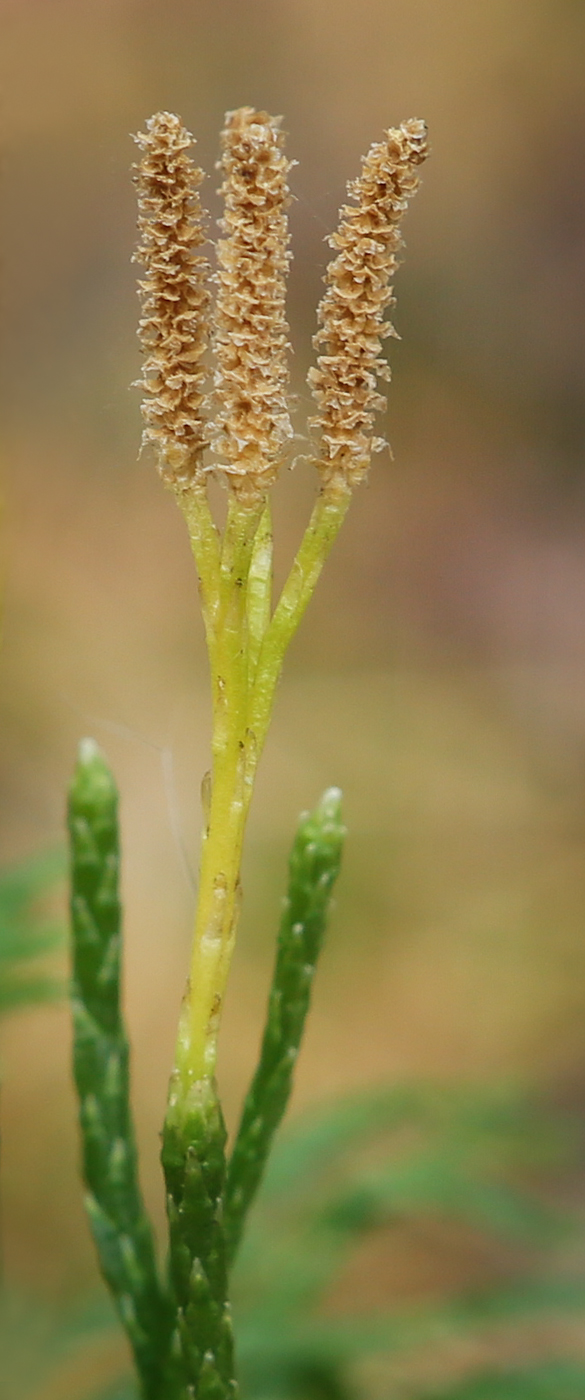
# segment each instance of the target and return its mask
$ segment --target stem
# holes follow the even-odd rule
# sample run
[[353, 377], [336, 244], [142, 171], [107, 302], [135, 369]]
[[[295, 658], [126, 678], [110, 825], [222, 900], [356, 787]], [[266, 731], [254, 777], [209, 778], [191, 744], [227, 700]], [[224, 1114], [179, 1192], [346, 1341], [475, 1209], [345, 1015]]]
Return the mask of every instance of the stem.
[[172, 1095], [163, 1130], [162, 1160], [165, 1177], [170, 1238], [170, 1275], [177, 1308], [174, 1344], [181, 1356], [185, 1386], [180, 1393], [182, 1400], [196, 1395], [198, 1400], [232, 1400], [235, 1395], [233, 1344], [222, 1205], [225, 1186], [225, 1127], [214, 1085], [207, 1079], [192, 1088], [188, 1105], [183, 1098], [173, 1108]]
[[351, 499], [351, 489], [343, 484], [319, 495], [303, 538], [261, 646], [251, 701], [249, 725], [253, 732], [257, 755], [261, 753], [270, 721], [276, 687], [280, 676], [287, 647], [299, 624], [314, 590], [324, 564], [344, 519]]
[[217, 533], [198, 493], [185, 494], [185, 510], [204, 595], [210, 602], [206, 621], [212, 678], [213, 706], [212, 764], [208, 809], [202, 837], [199, 888], [190, 974], [180, 1019], [172, 1097], [174, 1105], [187, 1100], [191, 1086], [214, 1077], [221, 1010], [234, 943], [240, 905], [240, 870], [244, 833], [257, 764], [264, 744], [286, 649], [301, 619], [348, 508], [352, 492], [343, 484], [320, 494], [272, 619], [268, 622], [271, 569], [270, 523], [264, 499], [250, 506], [231, 494], [221, 555], [217, 557]]
[[190, 976], [180, 1022], [176, 1061], [181, 1093], [185, 1096], [193, 1082], [213, 1078], [221, 1007], [233, 947], [239, 909], [239, 877], [244, 831], [256, 762], [255, 746], [248, 725], [248, 669], [246, 613], [247, 583], [255, 537], [265, 502], [246, 507], [234, 496], [230, 497], [219, 574], [219, 597], [211, 655], [213, 698], [212, 772], [208, 821], [203, 830], [198, 900]]
[[248, 676], [250, 686], [254, 679], [262, 643], [270, 621], [273, 566], [273, 546], [271, 512], [267, 502], [257, 530], [249, 573], [247, 593]]
[[214, 630], [219, 606], [220, 584], [220, 537], [209, 506], [205, 485], [196, 484], [185, 490], [176, 492], [177, 501], [187, 524], [192, 551], [198, 572], [202, 610], [211, 663], [214, 641]]

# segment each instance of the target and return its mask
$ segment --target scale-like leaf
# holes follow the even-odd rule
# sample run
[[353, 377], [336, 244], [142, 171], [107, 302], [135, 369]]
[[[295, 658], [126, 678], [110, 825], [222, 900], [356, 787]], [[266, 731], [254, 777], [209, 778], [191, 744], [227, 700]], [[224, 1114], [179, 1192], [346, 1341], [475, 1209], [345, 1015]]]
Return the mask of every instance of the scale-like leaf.
[[289, 859], [289, 882], [277, 942], [277, 952], [258, 1067], [247, 1095], [228, 1168], [224, 1212], [228, 1259], [234, 1261], [248, 1210], [263, 1176], [274, 1135], [284, 1115], [291, 1092], [295, 1064], [310, 1003], [312, 982], [323, 940], [333, 887], [339, 872], [345, 830], [341, 820], [341, 795], [337, 788], [326, 790], [313, 813], [302, 815]]
[[104, 758], [93, 741], [83, 741], [70, 794], [68, 816], [71, 845], [72, 884], [71, 905], [73, 940], [72, 1004], [74, 1028], [74, 1075], [79, 1098], [79, 1114], [83, 1154], [83, 1174], [87, 1188], [86, 1205], [101, 1267], [133, 1349], [145, 1396], [157, 1400], [167, 1360], [172, 1320], [170, 1304], [158, 1280], [153, 1235], [138, 1183], [136, 1145], [129, 1098], [129, 1050], [121, 1008], [121, 915], [118, 887], [119, 847], [116, 786]]

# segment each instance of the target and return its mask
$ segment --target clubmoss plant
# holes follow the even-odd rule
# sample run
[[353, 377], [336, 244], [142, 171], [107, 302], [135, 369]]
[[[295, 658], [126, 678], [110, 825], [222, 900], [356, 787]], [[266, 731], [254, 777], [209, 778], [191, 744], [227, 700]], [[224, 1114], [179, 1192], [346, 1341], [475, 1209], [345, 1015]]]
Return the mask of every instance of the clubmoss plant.
[[[223, 217], [213, 273], [207, 255], [207, 221], [198, 193], [204, 176], [191, 161], [192, 138], [175, 114], [157, 113], [136, 139], [141, 153], [135, 172], [139, 210], [142, 318], [144, 444], [154, 449], [158, 469], [184, 515], [197, 569], [211, 672], [212, 706], [212, 767], [203, 784], [204, 819], [191, 968], [181, 1012], [162, 1143], [170, 1238], [169, 1283], [158, 1278], [151, 1230], [140, 1197], [128, 1093], [128, 1050], [120, 1009], [120, 913], [117, 886], [118, 850], [115, 786], [100, 752], [87, 740], [82, 747], [70, 799], [73, 881], [75, 1058], [89, 1215], [100, 1260], [131, 1342], [143, 1395], [154, 1400], [222, 1400], [236, 1385], [227, 1281], [248, 1210], [261, 1178], [272, 1138], [286, 1107], [343, 839], [339, 791], [330, 788], [312, 814], [302, 817], [295, 841], [261, 1054], [229, 1161], [215, 1074], [221, 1011], [238, 922], [242, 847], [254, 781], [288, 644], [297, 629], [352, 497], [383, 441], [374, 434], [374, 415], [386, 406], [376, 381], [389, 375], [380, 344], [394, 330], [385, 316], [401, 245], [400, 223], [427, 152], [425, 125], [412, 119], [371, 147], [342, 211], [318, 317], [317, 361], [308, 378], [316, 409], [308, 425], [319, 490], [312, 514], [280, 596], [273, 605], [270, 492], [293, 443], [288, 394], [288, 332], [285, 309], [288, 240], [289, 172], [280, 120], [244, 107], [227, 115], [221, 145]], [[226, 484], [228, 499], [223, 531], [215, 522], [206, 492], [210, 473]]]

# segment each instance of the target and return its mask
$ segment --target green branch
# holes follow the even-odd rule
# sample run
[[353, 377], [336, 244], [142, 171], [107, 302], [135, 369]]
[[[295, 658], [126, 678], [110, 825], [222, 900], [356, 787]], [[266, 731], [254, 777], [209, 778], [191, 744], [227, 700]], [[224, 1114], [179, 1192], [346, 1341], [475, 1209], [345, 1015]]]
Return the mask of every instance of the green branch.
[[74, 1033], [73, 1068], [79, 1099], [83, 1176], [87, 1187], [86, 1206], [102, 1272], [111, 1291], [134, 1354], [145, 1400], [160, 1396], [172, 1321], [170, 1306], [158, 1280], [152, 1231], [138, 1185], [136, 1144], [129, 1100], [129, 1049], [120, 1006], [121, 915], [118, 891], [119, 853], [116, 786], [105, 761], [93, 740], [83, 740], [69, 799], [68, 820], [71, 843], [73, 962], [72, 1001]]
[[291, 1091], [295, 1063], [309, 1006], [313, 976], [323, 940], [333, 887], [339, 871], [345, 830], [342, 824], [339, 789], [331, 788], [325, 792], [314, 812], [301, 818], [291, 853], [289, 865], [289, 886], [278, 936], [277, 952], [259, 1063], [246, 1099], [228, 1170], [224, 1209], [225, 1228], [229, 1262], [233, 1262], [241, 1237], [247, 1212], [261, 1181], [274, 1134], [285, 1112]]
[[165, 1176], [170, 1239], [170, 1273], [176, 1304], [176, 1349], [182, 1357], [186, 1383], [185, 1395], [202, 1400], [226, 1400], [235, 1393], [232, 1323], [227, 1294], [228, 1281], [223, 1218], [223, 1200], [225, 1185], [225, 1129], [220, 1105], [212, 1082], [206, 1079], [193, 1086], [186, 1101], [179, 1077], [175, 1071], [163, 1133], [162, 1162]]

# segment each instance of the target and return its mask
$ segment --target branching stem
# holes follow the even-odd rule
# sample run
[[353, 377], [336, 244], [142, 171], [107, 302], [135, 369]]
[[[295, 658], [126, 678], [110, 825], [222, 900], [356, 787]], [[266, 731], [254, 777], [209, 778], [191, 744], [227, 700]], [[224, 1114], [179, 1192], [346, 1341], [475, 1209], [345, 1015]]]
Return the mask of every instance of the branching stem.
[[177, 1066], [185, 1092], [194, 1081], [214, 1076], [220, 1013], [236, 930], [239, 908], [239, 880], [242, 846], [256, 763], [254, 738], [248, 727], [248, 676], [246, 599], [248, 577], [255, 537], [263, 510], [263, 502], [247, 508], [234, 497], [230, 499], [219, 571], [219, 598], [210, 651], [213, 700], [212, 768], [209, 808], [202, 838], [199, 889], [189, 983], [183, 1009], [177, 1049]]
[[345, 517], [351, 498], [351, 489], [337, 484], [333, 491], [319, 493], [309, 523], [263, 640], [258, 661], [255, 681], [250, 703], [250, 727], [254, 733], [258, 754], [262, 750], [269, 725], [277, 686], [287, 648], [300, 622], [317, 583], [324, 564]]

